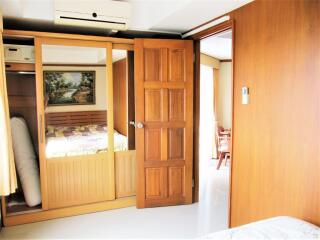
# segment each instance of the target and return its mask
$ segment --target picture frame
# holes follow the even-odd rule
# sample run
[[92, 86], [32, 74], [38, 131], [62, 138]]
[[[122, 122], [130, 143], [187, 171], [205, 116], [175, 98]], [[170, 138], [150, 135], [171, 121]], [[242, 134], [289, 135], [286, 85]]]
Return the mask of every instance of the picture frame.
[[47, 102], [47, 106], [55, 106], [78, 105], [94, 105], [96, 102], [96, 91], [95, 87], [96, 81], [96, 71], [51, 71], [44, 71], [43, 75], [45, 87], [45, 97]]

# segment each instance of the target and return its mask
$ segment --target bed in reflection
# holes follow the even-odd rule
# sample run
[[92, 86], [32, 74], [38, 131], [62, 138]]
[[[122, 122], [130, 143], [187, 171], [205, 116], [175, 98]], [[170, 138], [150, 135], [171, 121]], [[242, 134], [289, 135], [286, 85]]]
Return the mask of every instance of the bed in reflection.
[[[108, 131], [106, 121], [107, 116], [106, 111], [89, 111], [83, 112], [71, 112], [49, 113], [46, 114], [46, 157], [49, 158], [73, 156], [77, 156], [100, 153], [108, 151]], [[127, 151], [128, 142], [127, 137], [114, 130], [114, 151]]]
[[[68, 126], [56, 126], [48, 125], [47, 129], [46, 138], [46, 154], [47, 158], [73, 156], [83, 155], [94, 154], [102, 152], [106, 152], [108, 148], [108, 133], [106, 124], [88, 124], [90, 125]], [[126, 151], [128, 146], [127, 141], [128, 143], [127, 137], [121, 134], [114, 130], [114, 151]]]
[[[94, 202], [106, 201], [121, 197], [125, 197], [135, 195], [135, 151], [128, 151], [128, 138], [114, 130], [114, 151], [108, 151], [108, 138], [107, 115], [106, 111], [81, 111], [77, 112], [55, 112], [46, 114], [46, 146], [45, 150], [46, 160], [48, 195], [48, 207], [51, 209]], [[116, 192], [114, 187], [116, 184]]]

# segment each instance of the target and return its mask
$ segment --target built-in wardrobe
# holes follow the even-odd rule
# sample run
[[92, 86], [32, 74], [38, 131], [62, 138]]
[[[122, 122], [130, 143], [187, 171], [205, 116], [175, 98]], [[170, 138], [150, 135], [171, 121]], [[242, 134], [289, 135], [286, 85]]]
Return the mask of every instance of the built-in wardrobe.
[[[135, 205], [140, 208], [184, 204], [192, 204], [193, 152], [193, 42], [188, 40], [142, 39], [131, 39], [65, 34], [6, 30], [3, 36], [9, 50], [15, 52], [15, 45], [24, 46], [30, 53], [30, 46], [34, 49], [34, 56], [19, 62], [11, 62], [6, 58], [6, 72], [10, 113], [12, 118], [22, 123], [25, 134], [29, 136], [29, 148], [32, 148], [33, 174], [23, 178], [16, 193], [2, 197], [2, 209], [4, 226], [8, 226]], [[33, 194], [24, 190], [26, 180], [34, 179]], [[18, 179], [22, 171], [17, 163], [19, 157], [15, 155]], [[22, 139], [13, 141], [14, 154], [16, 146], [20, 146]], [[12, 133], [19, 132], [12, 126]]]
[[[33, 48], [32, 59], [10, 62], [10, 52], [5, 59], [6, 76], [10, 114], [11, 119], [16, 117], [24, 120], [28, 129], [36, 157], [39, 174], [41, 197], [41, 203], [31, 207], [24, 200], [26, 196], [20, 183], [16, 193], [2, 198], [3, 225], [8, 226], [60, 217], [136, 205], [136, 165], [134, 119], [134, 95], [127, 92], [134, 93], [133, 62], [133, 40], [127, 39], [113, 39], [98, 37], [78, 39], [43, 36], [43, 37], [4, 34], [5, 51], [12, 51], [14, 55], [23, 48]], [[17, 174], [19, 180], [19, 170]]]

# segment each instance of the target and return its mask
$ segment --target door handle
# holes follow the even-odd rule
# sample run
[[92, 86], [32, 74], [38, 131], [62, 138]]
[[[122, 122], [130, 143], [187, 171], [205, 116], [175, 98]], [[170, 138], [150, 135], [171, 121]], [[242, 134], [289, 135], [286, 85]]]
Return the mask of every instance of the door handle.
[[137, 128], [141, 129], [144, 128], [144, 124], [141, 122], [135, 123], [135, 121], [131, 121], [128, 123], [136, 128]]
[[130, 126], [131, 124], [134, 128], [136, 126], [135, 121], [130, 121], [129, 124]]
[[144, 124], [140, 122], [139, 121], [136, 125], [136, 128], [140, 129], [144, 128]]

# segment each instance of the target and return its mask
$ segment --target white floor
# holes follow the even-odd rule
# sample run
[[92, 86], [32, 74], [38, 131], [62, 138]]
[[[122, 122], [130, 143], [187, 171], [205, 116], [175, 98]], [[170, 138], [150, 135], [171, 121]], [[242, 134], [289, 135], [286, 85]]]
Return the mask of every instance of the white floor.
[[216, 160], [211, 160], [201, 174], [202, 178], [200, 196], [200, 202], [196, 204], [180, 206], [167, 207], [144, 209], [137, 209], [133, 207], [90, 214], [23, 225], [13, 227], [3, 228], [0, 234], [0, 239], [59, 239], [118, 238], [195, 238], [213, 232], [227, 228], [228, 196], [228, 167], [223, 166], [219, 171], [215, 170]]

